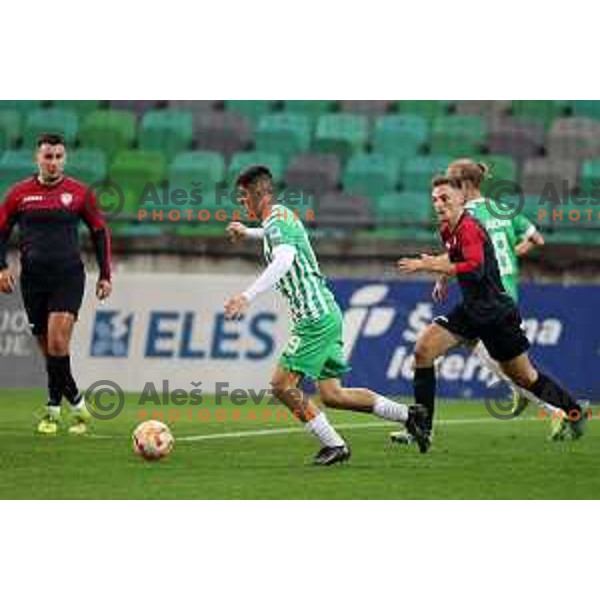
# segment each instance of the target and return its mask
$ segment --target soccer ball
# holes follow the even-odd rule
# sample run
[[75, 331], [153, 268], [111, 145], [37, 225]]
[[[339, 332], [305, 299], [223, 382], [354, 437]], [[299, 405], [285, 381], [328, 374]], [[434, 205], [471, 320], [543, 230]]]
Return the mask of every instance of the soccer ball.
[[168, 426], [160, 421], [154, 420], [148, 420], [139, 424], [134, 431], [132, 436], [134, 452], [147, 460], [159, 460], [165, 457], [171, 452], [174, 442], [173, 436]]

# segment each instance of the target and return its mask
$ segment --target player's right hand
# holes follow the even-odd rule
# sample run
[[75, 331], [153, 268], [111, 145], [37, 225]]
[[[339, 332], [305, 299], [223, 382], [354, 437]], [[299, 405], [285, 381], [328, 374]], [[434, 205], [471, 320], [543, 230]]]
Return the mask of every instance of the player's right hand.
[[15, 280], [12, 274], [9, 269], [5, 269], [0, 272], [0, 293], [12, 293], [14, 289], [15, 285]]
[[440, 303], [445, 302], [448, 296], [448, 283], [446, 277], [440, 278], [436, 281], [434, 288], [432, 292], [432, 298], [435, 303]]
[[236, 243], [241, 241], [245, 239], [247, 234], [247, 227], [238, 221], [234, 221], [228, 225], [226, 230], [232, 243]]

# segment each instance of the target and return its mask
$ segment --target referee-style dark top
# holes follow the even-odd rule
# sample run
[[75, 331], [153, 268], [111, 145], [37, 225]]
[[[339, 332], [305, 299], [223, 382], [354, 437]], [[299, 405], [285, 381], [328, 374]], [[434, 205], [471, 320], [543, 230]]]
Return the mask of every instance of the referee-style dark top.
[[15, 224], [19, 226], [19, 245], [21, 256], [21, 263], [24, 271], [45, 272], [60, 271], [73, 266], [82, 265], [78, 232], [78, 226], [81, 220], [88, 226], [94, 245], [101, 279], [111, 280], [111, 253], [110, 234], [93, 195], [88, 193], [88, 187], [73, 178], [65, 177], [53, 184], [42, 184], [35, 175], [16, 184], [8, 193], [5, 201], [0, 207], [0, 269], [6, 268], [7, 241]]

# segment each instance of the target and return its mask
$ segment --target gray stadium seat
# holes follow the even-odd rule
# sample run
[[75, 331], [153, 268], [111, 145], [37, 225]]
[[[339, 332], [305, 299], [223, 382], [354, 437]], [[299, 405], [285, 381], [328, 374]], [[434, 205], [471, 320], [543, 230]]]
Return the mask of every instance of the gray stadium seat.
[[316, 209], [315, 216], [316, 226], [319, 228], [366, 228], [374, 226], [374, 220], [369, 199], [363, 196], [354, 195], [342, 192], [330, 192], [320, 197]]
[[490, 153], [495, 154], [508, 154], [519, 162], [531, 157], [539, 156], [543, 147], [545, 133], [543, 123], [535, 120], [505, 117], [491, 120], [489, 125], [487, 146]]
[[490, 119], [501, 117], [506, 115], [511, 105], [511, 100], [461, 100], [455, 102], [455, 113], [463, 115], [475, 115]]
[[582, 161], [588, 159], [600, 156], [600, 122], [592, 119], [580, 117], [564, 118], [555, 120], [548, 135], [547, 146], [549, 155], [554, 158], [562, 158]]
[[549, 191], [548, 186], [552, 186], [551, 194], [563, 197], [571, 190], [575, 189], [577, 185], [577, 179], [579, 166], [577, 161], [564, 159], [540, 158], [531, 158], [526, 161], [524, 165], [521, 179], [521, 183], [525, 194], [538, 195]]
[[288, 187], [298, 189], [311, 194], [319, 195], [336, 189], [340, 176], [340, 162], [337, 156], [330, 154], [301, 154], [294, 157], [291, 161], [286, 171], [285, 180]]
[[252, 128], [248, 119], [242, 115], [222, 112], [206, 112], [194, 114], [194, 135], [198, 149], [209, 150], [220, 152], [229, 160], [234, 153], [248, 149], [251, 139]]

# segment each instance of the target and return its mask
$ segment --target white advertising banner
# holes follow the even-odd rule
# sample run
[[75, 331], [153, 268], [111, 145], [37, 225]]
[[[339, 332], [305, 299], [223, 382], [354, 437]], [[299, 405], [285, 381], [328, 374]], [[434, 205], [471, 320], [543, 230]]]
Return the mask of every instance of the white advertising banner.
[[288, 317], [285, 301], [274, 293], [266, 294], [255, 301], [241, 321], [225, 321], [222, 307], [228, 297], [245, 289], [252, 279], [247, 277], [208, 275], [152, 274], [123, 274], [116, 277], [113, 294], [103, 305], [95, 299], [93, 278], [89, 277], [84, 302], [75, 331], [72, 351], [75, 375], [83, 388], [99, 380], [114, 380], [124, 391], [142, 391], [147, 382], [153, 382], [159, 391], [166, 379], [170, 390], [200, 388], [207, 393], [214, 392], [217, 382], [227, 382], [231, 389], [264, 389], [269, 387], [270, 374], [287, 339]]

